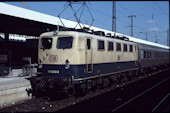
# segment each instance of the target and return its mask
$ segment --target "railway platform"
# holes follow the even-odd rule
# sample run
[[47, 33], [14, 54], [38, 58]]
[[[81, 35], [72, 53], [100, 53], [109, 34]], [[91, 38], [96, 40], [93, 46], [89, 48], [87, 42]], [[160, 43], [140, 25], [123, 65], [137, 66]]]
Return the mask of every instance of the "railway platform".
[[31, 96], [27, 93], [27, 89], [31, 88], [31, 85], [29, 80], [29, 76], [23, 77], [15, 76], [11, 77], [13, 76], [0, 76], [0, 108], [2, 108], [8, 106], [13, 105], [17, 102], [28, 99], [31, 99]]

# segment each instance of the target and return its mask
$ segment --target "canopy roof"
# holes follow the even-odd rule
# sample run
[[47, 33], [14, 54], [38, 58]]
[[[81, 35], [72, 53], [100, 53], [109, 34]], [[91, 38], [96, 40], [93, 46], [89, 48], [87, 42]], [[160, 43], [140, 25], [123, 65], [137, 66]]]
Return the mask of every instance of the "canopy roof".
[[[62, 24], [59, 18], [57, 17], [45, 14], [30, 10], [15, 6], [0, 2], [0, 32], [7, 33], [19, 34], [23, 35], [38, 36], [42, 33], [44, 32], [56, 30], [57, 28], [57, 26], [62, 26]], [[137, 38], [126, 35], [119, 33], [115, 32], [117, 33], [111, 31], [91, 26], [90, 29], [92, 29], [95, 31], [103, 31], [106, 33], [110, 33], [113, 35], [119, 35], [127, 37], [131, 41], [133, 41], [139, 43], [146, 44], [150, 45], [164, 48], [169, 49], [169, 47], [167, 46], [152, 42], [147, 41]], [[77, 24], [77, 22], [72, 21], [61, 18], [62, 22], [64, 23], [65, 27], [72, 28], [74, 28]], [[89, 27], [89, 26], [85, 24], [81, 24], [81, 26]], [[78, 27], [80, 28], [79, 25]]]

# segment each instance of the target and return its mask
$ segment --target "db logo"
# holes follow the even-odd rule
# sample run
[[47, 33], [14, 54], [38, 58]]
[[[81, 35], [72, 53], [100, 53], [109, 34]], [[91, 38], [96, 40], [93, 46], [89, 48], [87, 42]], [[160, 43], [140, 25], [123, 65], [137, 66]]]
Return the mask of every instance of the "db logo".
[[50, 55], [49, 57], [49, 61], [52, 62], [56, 62], [57, 60], [57, 55]]

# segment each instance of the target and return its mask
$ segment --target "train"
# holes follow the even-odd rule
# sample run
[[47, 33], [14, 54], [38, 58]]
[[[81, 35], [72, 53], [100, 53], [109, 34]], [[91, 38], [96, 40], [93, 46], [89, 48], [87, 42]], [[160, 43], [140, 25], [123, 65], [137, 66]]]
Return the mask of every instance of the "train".
[[77, 95], [85, 95], [87, 91], [91, 90], [95, 91], [97, 89], [108, 87], [114, 84], [120, 84], [125, 82], [131, 80], [136, 77], [152, 70], [155, 70], [159, 68], [164, 68], [169, 66], [169, 47], [163, 47], [155, 45], [151, 45], [132, 41], [124, 36], [117, 36], [110, 33], [105, 34], [105, 32], [99, 31], [89, 31], [67, 30], [59, 31], [55, 31], [45, 32], [40, 35], [38, 45], [38, 71], [37, 76], [32, 78], [32, 90], [40, 92], [63, 93], [69, 96]]

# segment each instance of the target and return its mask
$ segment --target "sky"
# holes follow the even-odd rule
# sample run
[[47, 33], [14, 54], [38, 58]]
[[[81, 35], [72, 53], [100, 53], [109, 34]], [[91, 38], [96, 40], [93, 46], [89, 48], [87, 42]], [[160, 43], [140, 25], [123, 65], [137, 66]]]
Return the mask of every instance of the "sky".
[[[156, 42], [160, 44], [167, 45], [167, 31], [169, 27], [169, 2], [167, 1], [116, 1], [116, 32], [123, 34], [130, 35], [131, 31], [130, 24], [131, 26], [131, 19], [127, 16], [133, 15], [137, 16], [133, 18], [133, 36], [141, 39], [146, 40], [146, 33], [147, 35], [147, 40], [152, 42]], [[72, 7], [76, 12], [78, 9], [77, 16], [79, 17], [81, 16], [80, 22], [86, 24], [90, 25], [93, 22], [92, 26], [93, 26], [112, 31], [112, 1], [89, 1], [85, 3], [89, 6], [84, 8], [83, 12], [81, 12], [83, 8], [81, 7], [83, 3], [84, 2], [78, 2], [72, 3]], [[76, 21], [74, 14], [70, 7], [68, 5], [69, 3], [65, 1], [59, 2], [60, 1], [53, 2], [55, 1], [47, 2], [43, 1], [33, 2], [26, 2], [19, 1], [17, 2], [4, 2], [6, 3], [20, 7], [39, 12], [54, 16], [56, 16], [56, 17], [61, 13], [60, 17], [66, 19], [74, 21]]]

